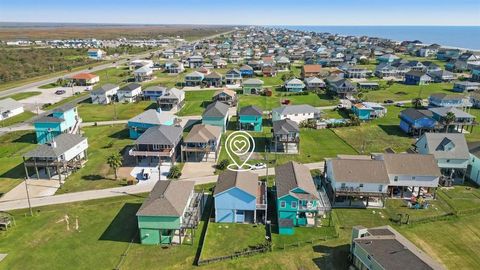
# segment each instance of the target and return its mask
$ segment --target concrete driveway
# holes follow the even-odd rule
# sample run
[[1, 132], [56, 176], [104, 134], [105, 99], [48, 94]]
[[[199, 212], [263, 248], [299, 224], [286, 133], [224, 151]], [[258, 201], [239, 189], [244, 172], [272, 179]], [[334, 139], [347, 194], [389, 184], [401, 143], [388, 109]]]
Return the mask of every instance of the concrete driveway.
[[[160, 166], [160, 171], [159, 173], [158, 167], [154, 166], [146, 165], [141, 165], [141, 164], [135, 167], [134, 167], [130, 174], [132, 176], [137, 179], [139, 184], [145, 183], [148, 182], [155, 182], [159, 180], [159, 174], [160, 176], [160, 180], [167, 180], [167, 177], [169, 173], [171, 166], [172, 165], [164, 165]], [[144, 171], [149, 173], [150, 177], [149, 179], [143, 179], [142, 172], [145, 172]]]
[[[30, 198], [35, 198], [51, 196], [55, 194], [60, 185], [58, 180], [27, 180], [27, 184]], [[0, 202], [4, 202], [25, 199], [27, 198], [26, 187], [25, 189], [25, 184], [22, 180], [22, 182], [5, 194], [0, 198]]]
[[[85, 86], [76, 86], [74, 87], [56, 87], [48, 89], [40, 89], [36, 86], [26, 90], [31, 91], [37, 91], [42, 93], [40, 95], [34, 96], [21, 100], [20, 101], [24, 106], [27, 110], [37, 113], [37, 108], [40, 110], [43, 104], [53, 104], [58, 102], [64, 99], [72, 96], [76, 93], [80, 93], [85, 91]], [[60, 95], [54, 94], [58, 90], [65, 90], [66, 92]]]
[[203, 162], [186, 162], [184, 165], [180, 179], [194, 178], [214, 175], [215, 169], [215, 165], [216, 163], [212, 161], [207, 162], [201, 161]]

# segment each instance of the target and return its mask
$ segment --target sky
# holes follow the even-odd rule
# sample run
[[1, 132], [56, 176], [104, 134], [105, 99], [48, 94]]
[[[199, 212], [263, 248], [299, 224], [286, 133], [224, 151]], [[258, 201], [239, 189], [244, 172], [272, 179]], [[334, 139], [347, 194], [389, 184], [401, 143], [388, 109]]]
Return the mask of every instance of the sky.
[[480, 26], [480, 0], [325, 0], [242, 0], [238, 1], [226, 0], [105, 0], [84, 0], [80, 1], [64, 0], [0, 0], [0, 22], [59, 22], [82, 23], [165, 24], [219, 24], [242, 25], [471, 25]]

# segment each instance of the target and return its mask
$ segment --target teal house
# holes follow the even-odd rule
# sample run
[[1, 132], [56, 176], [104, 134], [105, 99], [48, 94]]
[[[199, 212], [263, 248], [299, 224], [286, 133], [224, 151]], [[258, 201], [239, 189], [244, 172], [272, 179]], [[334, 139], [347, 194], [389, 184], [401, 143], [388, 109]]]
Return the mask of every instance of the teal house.
[[262, 109], [252, 105], [244, 107], [242, 107], [239, 112], [238, 115], [238, 125], [240, 130], [253, 131], [261, 132], [262, 128], [262, 117], [263, 113]]
[[51, 114], [47, 116], [41, 117], [34, 122], [34, 124], [37, 142], [39, 144], [44, 144], [49, 142], [55, 137], [63, 133], [75, 134], [79, 132], [79, 128], [81, 121], [76, 106], [69, 104], [66, 105], [53, 110]]
[[278, 228], [279, 234], [283, 234], [290, 235], [294, 234], [294, 227], [303, 226], [316, 226], [316, 218], [319, 213], [320, 208], [320, 197], [310, 172], [309, 168], [302, 164], [291, 161], [283, 165], [277, 166], [275, 170], [276, 208], [277, 206]]
[[377, 103], [369, 102], [362, 102], [364, 103], [359, 103], [352, 105], [352, 112], [357, 116], [359, 120], [370, 120], [376, 118], [382, 117], [386, 114], [387, 110], [386, 108], [381, 105]]
[[202, 124], [222, 127], [222, 131], [225, 131], [227, 126], [229, 115], [228, 113], [229, 111], [230, 106], [223, 103], [219, 101], [217, 101], [208, 105], [203, 114], [202, 115]]
[[242, 86], [243, 92], [244, 95], [255, 94], [260, 94], [263, 90], [263, 86], [264, 82], [262, 80], [255, 78], [251, 78], [242, 82]]
[[194, 192], [194, 181], [157, 181], [149, 196], [144, 202], [136, 214], [140, 233], [140, 240], [142, 244], [154, 245], [175, 244], [181, 244], [189, 229], [193, 229], [198, 225], [199, 217], [199, 211], [195, 206], [201, 198]]
[[469, 142], [468, 145], [470, 156], [469, 162], [467, 168], [467, 178], [479, 185], [480, 187], [480, 142]]
[[154, 109], [150, 109], [132, 118], [128, 121], [129, 135], [130, 139], [136, 139], [145, 132], [148, 128], [156, 126], [165, 125], [169, 126], [174, 125], [175, 119], [172, 114], [160, 112]]

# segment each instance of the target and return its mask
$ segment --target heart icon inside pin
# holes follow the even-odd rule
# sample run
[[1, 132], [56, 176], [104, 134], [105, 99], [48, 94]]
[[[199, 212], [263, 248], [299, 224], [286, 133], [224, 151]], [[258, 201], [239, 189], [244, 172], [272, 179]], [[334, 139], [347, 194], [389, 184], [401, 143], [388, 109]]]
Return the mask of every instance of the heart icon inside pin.
[[247, 143], [246, 141], [242, 140], [240, 141], [234, 141], [233, 143], [234, 149], [235, 147], [234, 152], [242, 152], [242, 150], [246, 147]]

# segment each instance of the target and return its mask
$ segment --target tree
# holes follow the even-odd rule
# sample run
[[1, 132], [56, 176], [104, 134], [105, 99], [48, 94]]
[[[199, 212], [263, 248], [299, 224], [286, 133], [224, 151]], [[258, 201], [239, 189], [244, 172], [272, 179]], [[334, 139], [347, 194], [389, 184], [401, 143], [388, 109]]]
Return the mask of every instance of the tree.
[[117, 153], [108, 157], [107, 162], [108, 166], [113, 169], [115, 174], [115, 180], [117, 180], [118, 179], [117, 170], [120, 166], [121, 167], [123, 159], [121, 155]]
[[445, 117], [444, 119], [446, 127], [445, 132], [446, 133], [447, 133], [452, 122], [453, 123], [455, 121], [456, 117], [454, 113], [452, 112], [448, 112]]
[[412, 104], [413, 104], [415, 108], [417, 108], [421, 107], [423, 103], [423, 99], [419, 97], [412, 99]]
[[228, 159], [224, 159], [222, 160], [217, 164], [217, 168], [220, 170], [223, 170], [227, 168], [227, 167], [230, 163]]
[[169, 173], [167, 177], [170, 179], [178, 179], [181, 175], [181, 171], [179, 167], [175, 165], [171, 167]]

